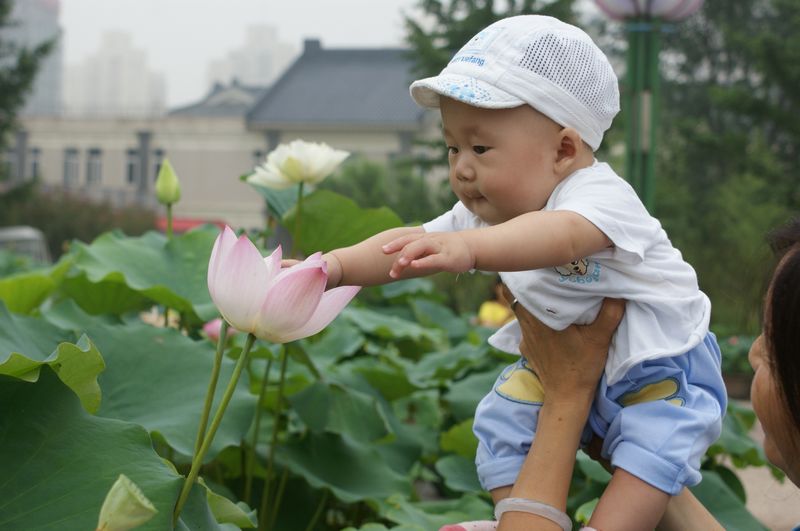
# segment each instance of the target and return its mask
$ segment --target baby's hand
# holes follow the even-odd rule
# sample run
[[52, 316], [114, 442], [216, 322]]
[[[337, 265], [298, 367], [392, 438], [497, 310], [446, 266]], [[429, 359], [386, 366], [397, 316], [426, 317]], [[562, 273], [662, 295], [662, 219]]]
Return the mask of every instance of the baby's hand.
[[[321, 258], [327, 262], [328, 281], [327, 282], [326, 289], [330, 289], [338, 286], [341, 281], [342, 273], [341, 265], [338, 259], [331, 253], [326, 253]], [[301, 260], [293, 259], [282, 259], [281, 264], [281, 269], [293, 266], [302, 262]]]
[[396, 279], [401, 278], [403, 271], [407, 268], [422, 270], [427, 274], [444, 271], [459, 273], [468, 271], [474, 268], [475, 258], [467, 242], [456, 232], [442, 232], [440, 233], [416, 233], [403, 236], [396, 239], [383, 246], [382, 250], [386, 254], [397, 253], [389, 273], [390, 277]]
[[295, 259], [282, 259], [281, 262], [281, 267], [282, 269], [290, 267], [295, 265], [301, 262], [301, 260]]

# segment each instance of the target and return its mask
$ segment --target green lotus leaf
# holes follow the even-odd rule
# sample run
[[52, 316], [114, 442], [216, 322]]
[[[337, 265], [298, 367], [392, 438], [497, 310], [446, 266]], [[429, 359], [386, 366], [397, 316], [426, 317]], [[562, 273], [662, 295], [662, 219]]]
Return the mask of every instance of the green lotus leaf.
[[403, 367], [395, 366], [384, 361], [371, 357], [362, 357], [351, 362], [346, 365], [348, 371], [362, 376], [371, 386], [380, 391], [382, 396], [391, 401], [410, 395], [419, 388], [409, 381], [407, 374]]
[[412, 278], [378, 286], [376, 288], [384, 299], [397, 300], [422, 295], [429, 297], [442, 297], [441, 293], [437, 292], [433, 282], [430, 278]]
[[595, 509], [599, 501], [599, 498], [594, 498], [580, 505], [575, 512], [574, 519], [578, 522], [582, 524], [588, 524]]
[[437, 461], [435, 467], [437, 471], [443, 478], [446, 486], [454, 491], [481, 494], [483, 490], [478, 479], [475, 463], [473, 459], [468, 459], [458, 455], [449, 455], [442, 458]]
[[[17, 380], [0, 378], [0, 403], [5, 407], [0, 419], [0, 498], [0, 529], [35, 531], [60, 531], [70, 529], [95, 529], [105, 495], [121, 473], [127, 475], [154, 505], [158, 511], [154, 517], [138, 529], [145, 531], [161, 531], [171, 528], [172, 510], [183, 480], [155, 452], [147, 432], [136, 424], [93, 416], [84, 410], [75, 396], [49, 368], [44, 368], [36, 384]], [[219, 529], [210, 513], [202, 488], [194, 488], [177, 528], [196, 530], [202, 529], [215, 530]]]
[[[175, 450], [185, 456], [192, 455], [197, 429], [213, 363], [214, 347], [208, 340], [195, 341], [170, 328], [159, 328], [141, 323], [131, 323], [124, 326], [93, 325], [87, 331], [103, 353], [108, 368], [98, 380], [103, 391], [103, 402], [97, 415], [138, 423], [154, 434], [159, 434]], [[249, 428], [253, 415], [256, 398], [249, 393], [246, 378], [241, 378], [206, 459], [210, 459], [226, 446], [239, 444]], [[235, 362], [226, 358], [223, 362], [216, 394], [216, 404], [221, 397], [232, 373]]]
[[716, 472], [708, 471], [701, 471], [703, 478], [701, 483], [691, 489], [700, 502], [707, 508], [727, 531], [763, 531], [767, 529], [751, 515], [734, 491], [730, 489], [723, 479]]
[[352, 200], [339, 194], [325, 190], [317, 190], [304, 198], [301, 223], [299, 228], [300, 234], [294, 234], [295, 226], [296, 207], [290, 210], [283, 218], [283, 224], [290, 230], [295, 241], [300, 242], [300, 251], [307, 255], [320, 251], [326, 251], [355, 244], [381, 231], [403, 225], [402, 221], [391, 209], [384, 207], [369, 209], [362, 209]]
[[414, 322], [390, 315], [385, 315], [376, 311], [364, 308], [348, 307], [341, 314], [363, 332], [388, 339], [407, 339], [415, 341], [427, 340], [437, 344], [443, 342], [443, 334], [440, 330], [428, 329]]
[[[442, 384], [459, 379], [470, 369], [475, 369], [486, 364], [488, 356], [488, 347], [484, 342], [477, 345], [464, 341], [454, 347], [438, 352], [432, 352], [428, 354], [411, 368], [409, 374], [410, 380], [418, 385], [423, 386], [430, 384]], [[487, 387], [484, 391], [488, 391]]]
[[115, 317], [110, 315], [92, 315], [85, 312], [73, 299], [64, 299], [55, 304], [41, 310], [41, 317], [49, 323], [65, 331], [71, 331], [77, 336], [91, 326], [102, 324], [110, 325], [119, 324], [119, 320]]
[[60, 286], [60, 291], [64, 296], [66, 300], [71, 300], [86, 313], [93, 315], [120, 315], [134, 311], [143, 311], [153, 305], [153, 301], [121, 281], [108, 279], [95, 282], [91, 281], [84, 272], [76, 272], [71, 276], [65, 279]]
[[456, 499], [452, 500], [417, 502], [411, 502], [406, 498], [400, 495], [396, 495], [384, 502], [380, 503], [379, 513], [384, 517], [400, 525], [413, 526], [419, 526], [423, 529], [428, 530], [437, 529], [442, 526], [464, 521], [492, 519], [492, 509], [490, 504], [473, 495], [468, 494]]
[[392, 407], [395, 415], [405, 423], [415, 426], [420, 426], [431, 432], [440, 433], [444, 417], [440, 401], [440, 394], [438, 390], [424, 390], [415, 392], [410, 395], [392, 401]]
[[320, 371], [326, 371], [341, 359], [353, 355], [364, 344], [364, 336], [357, 328], [344, 319], [336, 318], [316, 341], [304, 340], [300, 342], [316, 368]]
[[276, 457], [281, 464], [289, 468], [293, 473], [302, 476], [313, 488], [329, 488], [337, 498], [347, 503], [368, 500], [378, 500], [386, 498], [395, 493], [410, 494], [411, 486], [409, 476], [398, 473], [386, 464], [373, 446], [360, 443], [349, 438], [330, 433], [316, 434], [310, 433], [301, 439], [291, 439], [276, 449]]
[[467, 459], [474, 459], [478, 446], [478, 442], [472, 430], [473, 423], [473, 419], [468, 419], [452, 427], [441, 435], [440, 443], [442, 450], [455, 453]]
[[589, 479], [604, 485], [610, 481], [611, 475], [600, 463], [590, 458], [586, 453], [581, 450], [579, 450], [576, 455], [576, 465], [579, 471]]
[[74, 391], [87, 411], [95, 413], [100, 405], [101, 390], [96, 377], [105, 367], [103, 358], [91, 340], [84, 335], [74, 344], [66, 341], [72, 335], [66, 333], [42, 319], [11, 314], [0, 302], [0, 375], [6, 375], [29, 382], [37, 382], [42, 366], [50, 366], [67, 386]]
[[[296, 205], [299, 185], [295, 185], [290, 188], [279, 190], [273, 189], [253, 183], [247, 182], [255, 190], [264, 197], [268, 209], [271, 215], [276, 219], [283, 219], [284, 215]], [[304, 187], [304, 196], [308, 195], [311, 191], [308, 187]], [[250, 175], [244, 175], [240, 178], [246, 182], [246, 178]]]
[[19, 273], [0, 279], [0, 301], [3, 301], [8, 309], [13, 312], [26, 314], [39, 307], [42, 303], [56, 288], [62, 280], [71, 264], [71, 259], [64, 259], [52, 267]]
[[464, 317], [458, 316], [449, 308], [433, 301], [421, 298], [416, 298], [409, 301], [411, 307], [419, 323], [425, 326], [439, 328], [445, 331], [451, 340], [457, 340], [465, 337], [469, 330], [468, 322]]
[[207, 290], [207, 266], [213, 244], [219, 232], [216, 228], [206, 225], [169, 240], [162, 234], [151, 231], [140, 237], [128, 237], [118, 232], [105, 233], [88, 245], [78, 242], [74, 244], [76, 269], [86, 274], [91, 283], [98, 283], [103, 281], [120, 283], [156, 302], [180, 312], [194, 314], [203, 320], [209, 320], [218, 315]]
[[309, 428], [316, 433], [327, 431], [349, 436], [354, 439], [365, 443], [381, 439], [390, 433], [386, 419], [378, 407], [375, 399], [354, 389], [332, 383], [317, 382], [302, 391], [293, 395], [289, 399], [294, 409]]
[[208, 486], [204, 480], [200, 479], [199, 483], [206, 488], [206, 495], [209, 507], [217, 522], [232, 524], [240, 528], [252, 528], [257, 527], [257, 522], [255, 510], [251, 509], [243, 502], [235, 503], [228, 498], [215, 492]]
[[456, 420], [460, 420], [473, 417], [477, 406], [481, 399], [491, 390], [494, 383], [501, 371], [501, 366], [496, 369], [484, 372], [474, 373], [456, 382], [451, 384], [449, 391], [444, 396], [444, 402], [447, 403]]

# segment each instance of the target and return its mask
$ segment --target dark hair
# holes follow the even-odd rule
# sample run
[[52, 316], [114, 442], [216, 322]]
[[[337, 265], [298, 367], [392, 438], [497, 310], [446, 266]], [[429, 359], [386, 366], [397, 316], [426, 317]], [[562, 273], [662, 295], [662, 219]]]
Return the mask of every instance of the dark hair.
[[772, 373], [777, 382], [784, 401], [797, 430], [800, 430], [800, 218], [795, 218], [787, 224], [773, 231], [769, 237], [770, 244], [774, 252], [781, 260], [774, 274], [767, 297], [764, 330], [770, 361], [774, 367]]

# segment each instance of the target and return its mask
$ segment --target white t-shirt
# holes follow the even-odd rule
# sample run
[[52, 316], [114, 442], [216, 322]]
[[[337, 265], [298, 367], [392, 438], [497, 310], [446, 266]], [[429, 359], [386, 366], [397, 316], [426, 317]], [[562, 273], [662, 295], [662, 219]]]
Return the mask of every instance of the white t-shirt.
[[[613, 242], [613, 246], [579, 261], [556, 268], [500, 273], [501, 278], [520, 303], [547, 326], [560, 331], [573, 323], [584, 324], [594, 321], [604, 297], [627, 299], [625, 314], [614, 336], [605, 370], [609, 386], [617, 383], [631, 367], [643, 361], [683, 354], [701, 342], [708, 331], [711, 304], [707, 296], [699, 290], [695, 271], [672, 245], [658, 220], [649, 215], [633, 189], [606, 164], [595, 162], [592, 166], [577, 171], [565, 179], [555, 188], [543, 210], [571, 211], [580, 214], [595, 225]], [[458, 202], [452, 210], [422, 226], [428, 232], [445, 232], [490, 226]], [[519, 354], [521, 331], [516, 320], [496, 332], [488, 341], [499, 350]]]

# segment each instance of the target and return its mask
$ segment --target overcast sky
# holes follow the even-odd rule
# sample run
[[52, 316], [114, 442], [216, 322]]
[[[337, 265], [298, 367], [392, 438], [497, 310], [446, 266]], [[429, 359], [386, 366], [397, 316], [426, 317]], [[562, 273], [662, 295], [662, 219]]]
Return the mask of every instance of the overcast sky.
[[168, 85], [168, 102], [170, 106], [196, 101], [207, 92], [206, 68], [209, 61], [225, 57], [230, 50], [240, 47], [244, 40], [243, 31], [250, 25], [267, 24], [277, 28], [279, 39], [300, 51], [304, 38], [320, 38], [324, 47], [352, 46], [356, 47], [401, 46], [403, 39], [403, 13], [413, 12], [418, 0], [61, 0], [61, 24], [63, 31], [64, 57], [67, 65], [77, 63], [98, 48], [101, 35], [107, 31], [121, 30], [132, 34], [135, 47], [146, 50], [151, 68], [165, 73]]

